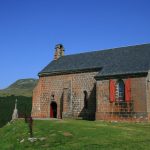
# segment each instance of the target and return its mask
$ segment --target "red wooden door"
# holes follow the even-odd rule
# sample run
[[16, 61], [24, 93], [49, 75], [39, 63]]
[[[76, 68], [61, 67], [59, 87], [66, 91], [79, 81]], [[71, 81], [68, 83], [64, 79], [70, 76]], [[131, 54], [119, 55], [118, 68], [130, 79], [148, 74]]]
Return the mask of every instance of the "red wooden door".
[[51, 103], [50, 106], [50, 118], [53, 118], [53, 108]]

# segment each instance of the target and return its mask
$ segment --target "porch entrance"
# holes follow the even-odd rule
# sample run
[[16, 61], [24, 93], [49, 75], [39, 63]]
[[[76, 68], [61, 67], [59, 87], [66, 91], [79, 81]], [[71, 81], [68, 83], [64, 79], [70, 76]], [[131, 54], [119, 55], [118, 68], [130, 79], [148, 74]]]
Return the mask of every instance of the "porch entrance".
[[57, 118], [57, 103], [55, 102], [51, 102], [50, 107], [50, 118]]

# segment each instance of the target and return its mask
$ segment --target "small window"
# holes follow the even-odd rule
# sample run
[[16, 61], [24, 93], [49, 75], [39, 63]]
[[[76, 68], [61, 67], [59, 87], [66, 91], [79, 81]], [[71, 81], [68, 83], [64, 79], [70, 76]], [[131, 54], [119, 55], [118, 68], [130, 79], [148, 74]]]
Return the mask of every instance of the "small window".
[[84, 91], [84, 108], [87, 109], [88, 107], [88, 101], [87, 97], [88, 95], [87, 91]]
[[118, 102], [124, 102], [125, 100], [125, 86], [124, 81], [120, 79], [119, 81], [118, 79], [117, 86], [117, 91], [116, 89], [117, 94], [116, 92]]
[[54, 94], [51, 95], [51, 99], [53, 102], [54, 98]]

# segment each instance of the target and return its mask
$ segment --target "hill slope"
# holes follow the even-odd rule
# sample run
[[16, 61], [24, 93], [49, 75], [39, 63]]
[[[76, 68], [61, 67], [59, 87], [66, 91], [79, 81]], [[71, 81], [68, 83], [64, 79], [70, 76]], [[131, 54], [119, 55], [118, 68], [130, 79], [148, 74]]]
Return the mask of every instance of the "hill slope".
[[32, 92], [38, 81], [37, 79], [30, 78], [28, 79], [22, 79], [18, 80], [12, 84], [7, 88], [2, 90], [0, 90], [0, 96], [7, 96], [11, 95], [22, 96], [26, 96], [30, 97], [32, 96]]

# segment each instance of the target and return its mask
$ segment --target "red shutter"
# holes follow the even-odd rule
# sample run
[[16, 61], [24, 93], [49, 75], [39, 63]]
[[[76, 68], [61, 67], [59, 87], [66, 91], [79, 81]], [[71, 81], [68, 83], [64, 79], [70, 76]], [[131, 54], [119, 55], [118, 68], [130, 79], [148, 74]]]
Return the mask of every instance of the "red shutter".
[[129, 79], [128, 78], [125, 82], [125, 100], [126, 102], [130, 102], [131, 98], [131, 80]]
[[109, 91], [110, 95], [109, 93], [110, 97], [110, 102], [114, 102], [115, 100], [115, 93], [116, 89], [115, 85], [115, 81], [111, 80], [110, 79], [110, 84], [109, 89], [110, 87]]

